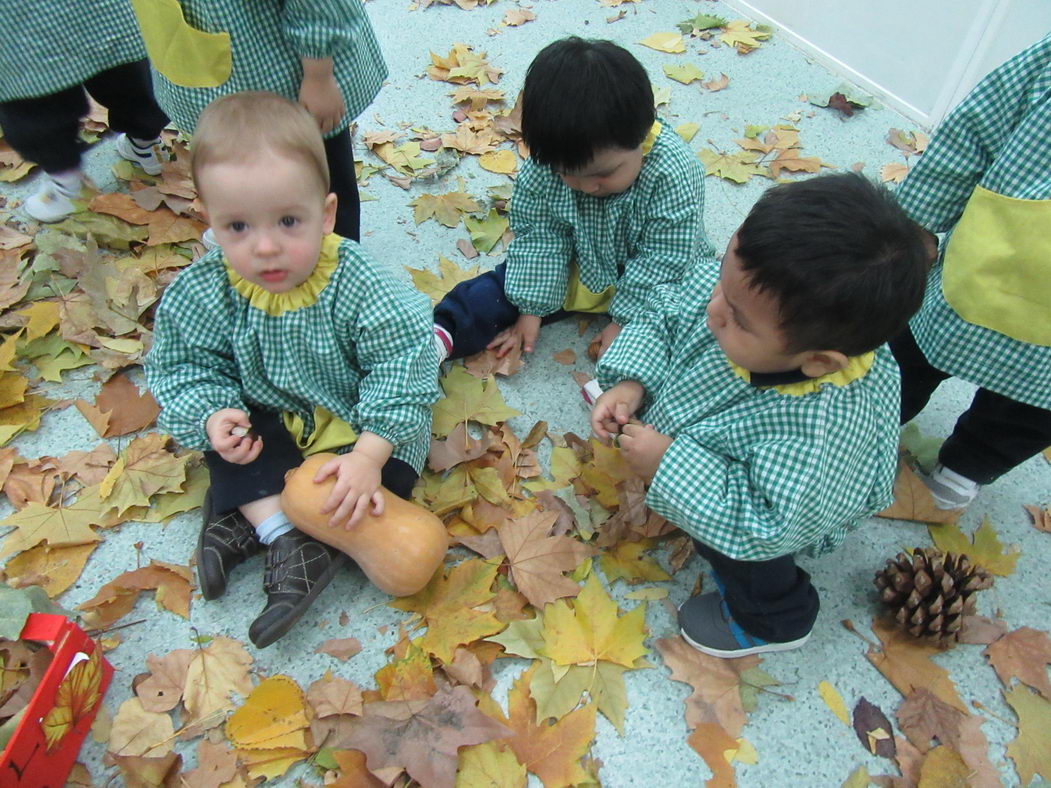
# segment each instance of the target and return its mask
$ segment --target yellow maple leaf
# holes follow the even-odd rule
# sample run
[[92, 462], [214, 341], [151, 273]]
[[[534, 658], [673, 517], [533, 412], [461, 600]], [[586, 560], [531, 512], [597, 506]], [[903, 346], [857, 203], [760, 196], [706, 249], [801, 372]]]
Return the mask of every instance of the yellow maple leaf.
[[725, 25], [719, 37], [721, 41], [736, 48], [739, 54], [746, 54], [761, 46], [761, 41], [769, 39], [771, 34], [769, 30], [757, 25], [753, 27], [752, 23], [747, 20], [732, 20]]
[[0, 408], [7, 408], [24, 402], [25, 398], [25, 393], [28, 386], [28, 380], [24, 374], [15, 372], [17, 373], [6, 373], [0, 374]]
[[422, 194], [408, 204], [414, 208], [414, 218], [417, 226], [431, 217], [448, 228], [455, 228], [460, 222], [462, 216], [466, 213], [474, 213], [481, 210], [480, 205], [469, 195], [463, 189], [463, 183], [461, 179], [459, 191], [450, 191], [440, 195], [430, 194]]
[[663, 68], [665, 75], [674, 80], [683, 84], [689, 84], [694, 81], [703, 79], [705, 73], [699, 69], [692, 63], [684, 63], [686, 64], [664, 65]]
[[65, 545], [82, 545], [99, 541], [99, 537], [90, 526], [99, 524], [107, 518], [99, 509], [84, 509], [73, 506], [51, 507], [35, 502], [30, 503], [1, 522], [0, 526], [14, 526], [17, 530], [5, 536], [0, 558], [15, 554], [44, 542], [53, 547]]
[[627, 667], [633, 667], [637, 659], [648, 653], [643, 641], [645, 637], [645, 605], [639, 605], [623, 616], [618, 616], [618, 606], [609, 596], [595, 575], [591, 574], [571, 606], [566, 600], [557, 600], [544, 608], [543, 614], [544, 624], [543, 633], [546, 655], [559, 665], [583, 664], [602, 659]]
[[499, 81], [502, 70], [490, 65], [486, 59], [486, 53], [476, 53], [470, 46], [457, 42], [446, 57], [442, 57], [431, 52], [432, 65], [426, 71], [431, 79], [461, 84], [473, 82], [480, 86]]
[[388, 663], [375, 673], [377, 687], [383, 699], [389, 701], [426, 700], [435, 694], [437, 688], [429, 655], [415, 644], [409, 643], [404, 656]]
[[439, 256], [438, 273], [425, 269], [407, 268], [417, 289], [421, 291], [431, 299], [432, 305], [437, 303], [459, 283], [473, 278], [479, 275], [481, 269], [477, 266], [468, 269], [464, 269], [444, 256]]
[[1004, 697], [1015, 712], [1019, 720], [1017, 737], [1007, 745], [1007, 754], [1013, 760], [1022, 785], [1029, 785], [1037, 772], [1047, 779], [1051, 775], [1051, 737], [1047, 736], [1051, 728], [1051, 703], [1030, 688], [1022, 684], [1015, 684], [1011, 691], [1004, 691]]
[[393, 600], [389, 605], [402, 610], [421, 613], [428, 630], [419, 640], [420, 647], [444, 663], [452, 662], [456, 648], [500, 631], [505, 626], [491, 612], [474, 609], [493, 599], [495, 595], [491, 588], [499, 565], [478, 559], [467, 559], [446, 573], [439, 570], [423, 590], [414, 595]]
[[54, 598], [69, 588], [79, 578], [90, 555], [97, 546], [97, 541], [88, 544], [59, 546], [55, 547], [45, 544], [40, 544], [13, 557], [6, 563], [4, 569], [9, 584], [24, 585], [28, 584], [41, 585], [50, 598]]
[[1006, 552], [987, 516], [970, 539], [962, 532], [957, 524], [946, 524], [928, 527], [929, 532], [936, 546], [942, 551], [966, 555], [972, 564], [976, 564], [994, 574], [1006, 576], [1013, 572], [1021, 550], [1017, 545], [1011, 546]]
[[169, 436], [156, 433], [150, 433], [134, 439], [120, 456], [100, 484], [100, 497], [120, 514], [132, 507], [149, 505], [151, 496], [158, 493], [181, 492], [186, 479], [187, 464], [193, 455], [189, 453], [178, 456], [168, 449], [171, 443]]
[[509, 175], [515, 172], [517, 165], [517, 160], [513, 151], [504, 149], [504, 150], [493, 151], [482, 154], [479, 159], [479, 165], [485, 170], [499, 174], [505, 174]]
[[396, 147], [392, 142], [386, 142], [375, 146], [372, 151], [386, 163], [402, 174], [411, 176], [434, 163], [434, 159], [422, 158], [419, 142], [410, 141]]
[[81, 719], [94, 713], [101, 700], [101, 689], [103, 677], [100, 649], [96, 647], [88, 657], [75, 664], [62, 680], [57, 689], [54, 704], [41, 723], [45, 738], [48, 752], [52, 752], [61, 742], [64, 737]]
[[487, 253], [491, 252], [506, 234], [509, 227], [509, 218], [505, 215], [501, 215], [495, 207], [490, 209], [488, 215], [483, 218], [464, 216], [464, 224], [470, 235], [471, 243], [478, 252]]
[[700, 129], [700, 125], [696, 123], [690, 122], [675, 127], [676, 133], [685, 141], [690, 143]]
[[631, 584], [635, 584], [645, 581], [664, 581], [672, 579], [654, 559], [643, 555], [644, 552], [653, 548], [656, 542], [652, 538], [634, 542], [620, 542], [600, 555], [599, 564], [610, 584], [620, 578]]
[[45, 336], [58, 326], [60, 317], [60, 305], [54, 301], [36, 301], [30, 306], [15, 313], [23, 316], [27, 319], [24, 326], [25, 332], [25, 339], [30, 341]]
[[703, 149], [696, 155], [706, 166], [706, 175], [714, 175], [738, 183], [745, 183], [752, 177], [756, 175], [764, 175], [768, 172], [755, 162], [757, 157], [756, 153], [749, 151], [742, 151], [732, 154], [724, 154], [707, 149]]
[[647, 47], [663, 52], [673, 54], [686, 52], [682, 34], [672, 32], [657, 32], [638, 42]]
[[472, 421], [493, 426], [521, 413], [506, 405], [495, 379], [477, 379], [460, 366], [455, 366], [442, 378], [441, 383], [445, 396], [433, 406], [432, 432], [437, 437], [446, 437], [459, 422]]

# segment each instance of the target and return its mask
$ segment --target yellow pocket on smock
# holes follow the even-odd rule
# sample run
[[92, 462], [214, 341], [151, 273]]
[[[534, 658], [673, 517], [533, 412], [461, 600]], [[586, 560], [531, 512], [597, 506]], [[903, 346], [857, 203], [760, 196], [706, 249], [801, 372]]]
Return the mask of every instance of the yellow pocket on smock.
[[979, 186], [974, 191], [951, 237], [943, 260], [942, 287], [947, 303], [967, 322], [993, 330], [1020, 341], [1043, 346], [1051, 346], [1051, 321], [1046, 319], [1051, 307], [1051, 200], [1027, 200], [1007, 197]]
[[566, 295], [562, 306], [566, 311], [603, 314], [607, 313], [615, 292], [615, 288], [612, 284], [599, 293], [592, 292], [582, 284], [579, 277], [579, 269], [574, 261], [571, 268]]
[[229, 33], [207, 33], [191, 27], [184, 18], [182, 7], [177, 0], [131, 0], [149, 58], [154, 68], [175, 85], [191, 88], [207, 88], [220, 86], [230, 78], [232, 66], [231, 39]]
[[314, 429], [309, 435], [305, 435], [305, 422], [297, 413], [285, 412], [281, 415], [285, 427], [305, 456], [338, 449], [354, 444], [359, 436], [350, 424], [338, 418], [322, 407], [316, 406], [314, 410]]

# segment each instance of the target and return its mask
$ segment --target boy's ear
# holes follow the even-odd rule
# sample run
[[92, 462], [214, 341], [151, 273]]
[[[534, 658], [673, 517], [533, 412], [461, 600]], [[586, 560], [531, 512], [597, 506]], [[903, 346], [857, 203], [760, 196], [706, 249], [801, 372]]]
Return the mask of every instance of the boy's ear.
[[849, 364], [849, 358], [841, 352], [833, 350], [825, 350], [823, 351], [811, 351], [806, 354], [800, 368], [803, 373], [809, 377], [816, 378], [842, 370]]
[[325, 236], [333, 232], [336, 218], [337, 197], [335, 193], [330, 193], [325, 196], [323, 212], [323, 229]]

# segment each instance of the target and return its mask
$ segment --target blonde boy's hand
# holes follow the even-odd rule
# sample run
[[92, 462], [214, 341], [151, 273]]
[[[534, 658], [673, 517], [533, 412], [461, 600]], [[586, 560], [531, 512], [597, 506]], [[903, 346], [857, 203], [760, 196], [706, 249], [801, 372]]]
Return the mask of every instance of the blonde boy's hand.
[[652, 481], [664, 454], [672, 442], [672, 438], [655, 430], [652, 426], [639, 423], [628, 423], [622, 429], [619, 441], [621, 454], [631, 470], [648, 482]]
[[597, 399], [591, 414], [591, 427], [597, 437], [606, 442], [613, 436], [620, 434], [632, 416], [642, 406], [645, 390], [639, 382], [632, 380], [625, 380], [615, 385], [606, 391]]
[[370, 458], [362, 453], [352, 451], [332, 459], [320, 467], [314, 479], [314, 483], [319, 483], [331, 476], [336, 476], [336, 483], [321, 509], [322, 513], [333, 513], [327, 525], [334, 527], [341, 525], [349, 530], [364, 518], [371, 507], [371, 513], [378, 516], [384, 511], [384, 501], [382, 493], [379, 489], [381, 481], [381, 468]]
[[602, 330], [598, 336], [598, 357], [601, 357], [606, 351], [622, 330], [622, 326], [616, 323], [612, 322]]
[[332, 58], [312, 59], [303, 57], [303, 77], [299, 91], [298, 100], [315, 118], [323, 135], [334, 129], [342, 119], [346, 111], [344, 99], [334, 76]]
[[247, 413], [242, 410], [234, 408], [228, 408], [215, 411], [206, 422], [206, 434], [210, 444], [223, 460], [236, 464], [248, 464], [258, 457], [263, 447], [263, 440], [251, 432], [251, 424]]
[[514, 325], [498, 334], [487, 346], [488, 349], [496, 349], [497, 357], [501, 358], [516, 347], [521, 346], [524, 352], [529, 353], [533, 352], [541, 326], [541, 320], [539, 316], [521, 314]]

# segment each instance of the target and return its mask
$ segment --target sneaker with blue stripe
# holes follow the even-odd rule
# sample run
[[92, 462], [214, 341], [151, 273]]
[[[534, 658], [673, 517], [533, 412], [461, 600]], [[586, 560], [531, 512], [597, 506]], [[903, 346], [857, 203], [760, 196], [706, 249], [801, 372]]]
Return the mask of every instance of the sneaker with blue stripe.
[[720, 593], [716, 591], [692, 597], [680, 606], [678, 616], [680, 632], [685, 641], [702, 653], [721, 658], [735, 658], [755, 654], [795, 649], [805, 644], [810, 636], [810, 632], [795, 640], [784, 642], [768, 641], [751, 635], [743, 630], [732, 617], [725, 601]]

